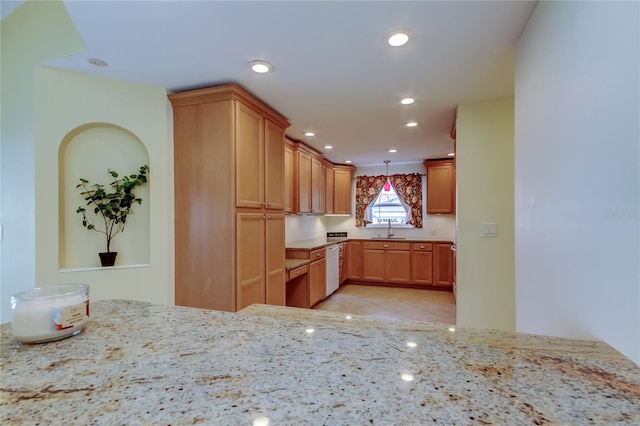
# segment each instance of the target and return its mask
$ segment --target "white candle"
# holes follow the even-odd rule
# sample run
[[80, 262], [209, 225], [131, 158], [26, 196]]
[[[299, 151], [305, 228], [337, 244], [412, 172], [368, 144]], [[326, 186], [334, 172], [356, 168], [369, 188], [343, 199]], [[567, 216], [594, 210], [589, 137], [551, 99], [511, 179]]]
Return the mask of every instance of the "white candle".
[[89, 320], [89, 299], [88, 286], [82, 284], [64, 285], [37, 288], [16, 294], [12, 298], [12, 311], [13, 315], [12, 332], [15, 338], [21, 342], [30, 343], [42, 342], [59, 339], [79, 333]]

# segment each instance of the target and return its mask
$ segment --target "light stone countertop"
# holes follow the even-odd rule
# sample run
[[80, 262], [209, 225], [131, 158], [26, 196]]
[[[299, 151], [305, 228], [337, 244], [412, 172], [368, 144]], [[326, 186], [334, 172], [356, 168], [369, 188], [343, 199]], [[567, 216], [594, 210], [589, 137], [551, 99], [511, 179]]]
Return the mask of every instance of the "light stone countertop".
[[[256, 419], [269, 418], [269, 425], [323, 424], [328, 425], [521, 424], [640, 424], [640, 368], [604, 343], [462, 328], [451, 331], [446, 325], [381, 319], [294, 308], [254, 305], [238, 313], [231, 313], [119, 300], [93, 302], [90, 322], [81, 334], [59, 341], [36, 345], [19, 345], [11, 336], [9, 323], [1, 327], [0, 421], [3, 425], [18, 424], [190, 424], [252, 425]], [[407, 374], [414, 378], [409, 382], [400, 377]]]
[[320, 238], [310, 239], [291, 242], [285, 244], [286, 249], [311, 250], [319, 249], [328, 245], [335, 244], [340, 242], [355, 241], [381, 241], [404, 242], [427, 242], [454, 243], [453, 239], [444, 238], [440, 237], [436, 238], [413, 238], [409, 237], [405, 238], [365, 237], [347, 237], [345, 238], [334, 239]]
[[296, 268], [304, 265], [310, 263], [310, 259], [292, 259], [286, 258], [285, 261], [285, 267], [287, 271], [289, 271]]

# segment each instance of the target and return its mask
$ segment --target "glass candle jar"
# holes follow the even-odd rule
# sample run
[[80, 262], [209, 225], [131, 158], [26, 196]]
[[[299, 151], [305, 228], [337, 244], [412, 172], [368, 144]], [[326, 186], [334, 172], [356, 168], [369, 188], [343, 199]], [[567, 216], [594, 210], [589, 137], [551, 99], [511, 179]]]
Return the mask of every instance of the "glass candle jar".
[[84, 284], [65, 284], [36, 288], [18, 293], [11, 297], [12, 317], [12, 332], [14, 337], [22, 343], [41, 343], [60, 339], [80, 333], [89, 320], [89, 286]]

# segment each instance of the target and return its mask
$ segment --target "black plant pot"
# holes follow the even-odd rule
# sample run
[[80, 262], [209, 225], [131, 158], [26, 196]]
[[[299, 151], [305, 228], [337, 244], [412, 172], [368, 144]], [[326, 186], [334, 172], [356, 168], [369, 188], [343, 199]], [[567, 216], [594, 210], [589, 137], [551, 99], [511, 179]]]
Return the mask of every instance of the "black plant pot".
[[110, 266], [114, 266], [116, 257], [117, 256], [117, 252], [100, 252], [99, 255], [101, 261], [101, 265], [104, 267]]

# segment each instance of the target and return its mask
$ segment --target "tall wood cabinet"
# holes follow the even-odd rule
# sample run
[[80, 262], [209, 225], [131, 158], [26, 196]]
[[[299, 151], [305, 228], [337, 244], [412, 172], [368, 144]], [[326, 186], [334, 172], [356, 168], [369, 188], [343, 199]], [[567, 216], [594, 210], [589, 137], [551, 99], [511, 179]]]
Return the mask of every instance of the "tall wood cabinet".
[[284, 304], [285, 278], [284, 216], [285, 202], [285, 173], [284, 130], [290, 125], [286, 119], [239, 86], [233, 84], [178, 93], [168, 95], [173, 107], [174, 127], [175, 233], [175, 299], [177, 305], [232, 311], [240, 310], [252, 303], [267, 303]]

